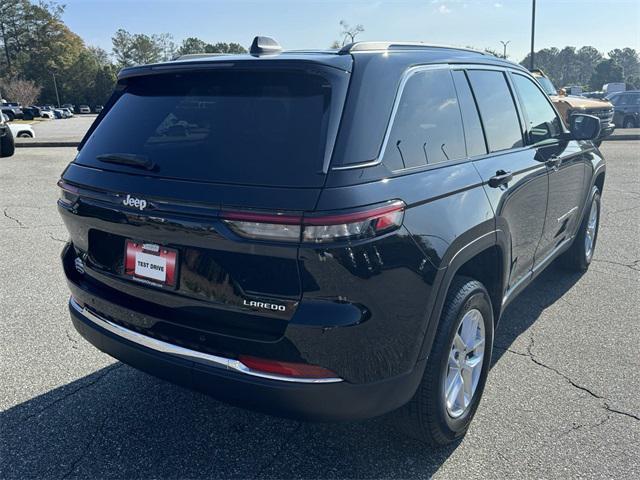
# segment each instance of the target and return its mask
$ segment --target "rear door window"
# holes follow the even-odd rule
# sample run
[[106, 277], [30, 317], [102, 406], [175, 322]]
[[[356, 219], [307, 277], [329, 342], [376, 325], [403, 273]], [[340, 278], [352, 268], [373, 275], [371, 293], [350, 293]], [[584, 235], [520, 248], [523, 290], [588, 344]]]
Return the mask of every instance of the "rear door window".
[[471, 91], [464, 71], [458, 70], [452, 72], [459, 100], [463, 120], [467, 151], [469, 157], [477, 156], [486, 154], [487, 150], [483, 131], [476, 104]]
[[522, 147], [523, 145], [522, 133], [518, 115], [512, 95], [503, 72], [490, 70], [469, 70], [468, 75], [481, 115], [490, 152]]
[[383, 158], [386, 166], [393, 171], [424, 166], [446, 161], [464, 158], [466, 154], [460, 110], [450, 71], [444, 68], [438, 69], [420, 70], [410, 76], [404, 85], [386, 145]]
[[343, 99], [332, 99], [332, 83], [322, 75], [293, 71], [262, 71], [231, 70], [157, 75], [129, 79], [126, 89], [83, 146], [76, 161], [80, 164], [133, 173], [141, 172], [131, 167], [102, 162], [96, 158], [104, 154], [132, 154], [148, 158], [156, 165], [152, 172], [142, 171], [146, 175], [214, 182], [277, 186], [322, 186], [324, 179], [322, 172], [326, 149], [331, 107], [334, 103]]

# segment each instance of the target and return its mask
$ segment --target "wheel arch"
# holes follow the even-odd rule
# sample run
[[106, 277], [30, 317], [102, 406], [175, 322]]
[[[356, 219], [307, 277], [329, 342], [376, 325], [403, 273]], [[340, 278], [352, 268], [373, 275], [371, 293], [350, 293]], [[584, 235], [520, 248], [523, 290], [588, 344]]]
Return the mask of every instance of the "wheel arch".
[[505, 289], [506, 276], [508, 261], [505, 246], [499, 239], [504, 236], [498, 231], [494, 230], [477, 238], [453, 253], [447, 266], [441, 270], [436, 281], [437, 285], [435, 299], [428, 315], [425, 337], [419, 356], [420, 361], [429, 355], [437, 329], [447, 293], [454, 278], [458, 275], [464, 275], [479, 281], [487, 288], [491, 300], [494, 317], [494, 325], [498, 324], [502, 311], [502, 301]]

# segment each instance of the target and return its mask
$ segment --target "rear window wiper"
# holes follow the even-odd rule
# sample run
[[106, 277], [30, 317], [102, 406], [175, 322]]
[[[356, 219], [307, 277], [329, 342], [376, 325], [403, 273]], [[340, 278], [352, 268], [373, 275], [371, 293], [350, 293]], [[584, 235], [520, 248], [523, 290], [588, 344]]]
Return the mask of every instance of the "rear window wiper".
[[146, 156], [142, 155], [123, 153], [109, 153], [99, 155], [95, 158], [103, 162], [126, 165], [129, 166], [151, 170], [155, 167], [155, 163]]

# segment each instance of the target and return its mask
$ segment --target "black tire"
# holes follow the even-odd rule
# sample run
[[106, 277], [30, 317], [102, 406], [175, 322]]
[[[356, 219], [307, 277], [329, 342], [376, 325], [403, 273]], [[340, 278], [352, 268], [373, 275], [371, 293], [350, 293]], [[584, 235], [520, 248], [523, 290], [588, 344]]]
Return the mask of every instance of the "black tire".
[[13, 137], [11, 131], [7, 129], [6, 134], [0, 138], [0, 157], [9, 157], [13, 155], [15, 150], [15, 145]]
[[31, 138], [34, 136], [29, 132], [20, 132], [18, 135], [18, 137], [23, 138]]
[[[443, 308], [438, 328], [421, 383], [411, 401], [395, 413], [395, 424], [406, 434], [433, 446], [442, 446], [453, 442], [464, 436], [474, 416], [480, 401], [490, 366], [494, 323], [493, 312], [489, 295], [482, 283], [467, 277], [455, 277], [450, 286]], [[448, 413], [444, 396], [444, 386], [451, 346], [465, 313], [477, 308], [482, 314], [485, 334], [485, 345], [480, 376], [471, 401], [460, 417], [454, 418]]]
[[[589, 267], [592, 261], [597, 242], [600, 219], [601, 195], [598, 187], [594, 186], [588, 198], [588, 205], [577, 233], [570, 248], [560, 258], [561, 264], [565, 269], [575, 272], [585, 272]], [[587, 251], [587, 244], [586, 239], [589, 223], [592, 208], [596, 208], [596, 214], [595, 233], [593, 231], [590, 252]]]
[[624, 119], [623, 124], [623, 128], [636, 128], [636, 124], [635, 120], [631, 117], [628, 117]]

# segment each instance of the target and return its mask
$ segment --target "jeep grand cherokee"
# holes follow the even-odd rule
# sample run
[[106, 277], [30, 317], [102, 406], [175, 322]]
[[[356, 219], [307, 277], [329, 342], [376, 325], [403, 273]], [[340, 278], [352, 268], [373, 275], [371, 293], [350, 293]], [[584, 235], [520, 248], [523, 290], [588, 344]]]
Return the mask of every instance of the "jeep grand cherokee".
[[422, 44], [355, 43], [333, 52], [282, 52], [274, 40], [257, 37], [249, 55], [199, 57], [121, 70], [114, 94], [82, 142], [77, 155], [61, 176], [58, 206], [71, 238], [61, 255], [71, 294], [69, 305], [73, 323], [82, 336], [103, 351], [139, 369], [237, 405], [285, 416], [318, 420], [362, 419], [399, 410], [396, 419], [408, 433], [436, 445], [450, 442], [464, 434], [479, 404], [490, 364], [494, 332], [505, 306], [558, 256], [571, 269], [588, 269], [595, 248], [605, 168], [602, 156], [590, 140], [598, 136], [600, 124], [595, 116], [573, 115], [568, 131], [538, 83], [521, 66], [473, 51]]

